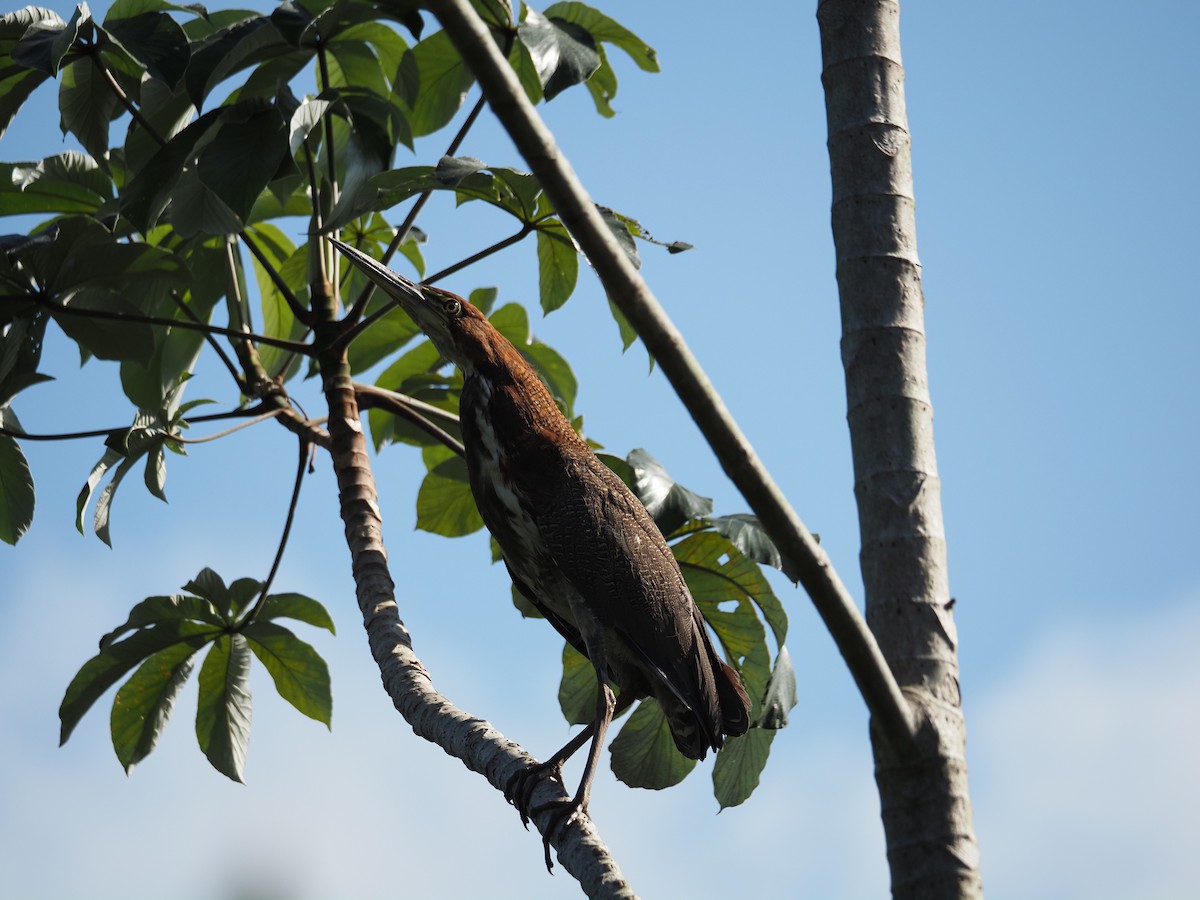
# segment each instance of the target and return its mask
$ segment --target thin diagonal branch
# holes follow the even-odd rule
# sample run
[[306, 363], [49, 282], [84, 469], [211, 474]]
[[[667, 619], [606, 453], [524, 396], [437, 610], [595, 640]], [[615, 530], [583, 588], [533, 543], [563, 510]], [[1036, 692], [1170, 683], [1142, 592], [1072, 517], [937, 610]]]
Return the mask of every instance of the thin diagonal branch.
[[401, 394], [368, 385], [354, 383], [360, 409], [379, 408], [405, 420], [416, 426], [460, 456], [465, 456], [465, 449], [462, 443], [426, 417], [415, 405], [415, 401]]
[[311, 345], [208, 324], [132, 313], [124, 313], [59, 304], [40, 296], [28, 295], [14, 298], [0, 297], [0, 301], [11, 299], [19, 300], [24, 303], [32, 303], [55, 314], [62, 314], [173, 328], [178, 328], [241, 339], [249, 339], [255, 342], [288, 350], [307, 356], [313, 355], [314, 351]]
[[637, 330], [731, 478], [779, 548], [789, 576], [803, 584], [834, 639], [875, 720], [899, 753], [912, 746], [916, 728], [913, 713], [851, 595], [835, 572], [832, 563], [779, 490], [678, 331], [616, 241], [554, 139], [521, 88], [514, 73], [468, 0], [430, 0], [429, 6], [480, 83], [488, 102], [538, 179], [563, 222], [594, 267], [610, 299]]

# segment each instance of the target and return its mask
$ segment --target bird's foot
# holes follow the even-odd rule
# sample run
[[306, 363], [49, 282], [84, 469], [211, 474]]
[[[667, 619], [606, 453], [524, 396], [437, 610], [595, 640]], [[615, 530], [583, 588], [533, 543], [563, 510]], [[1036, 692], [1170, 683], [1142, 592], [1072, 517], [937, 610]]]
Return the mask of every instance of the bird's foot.
[[533, 814], [543, 808], [531, 809], [532, 796], [539, 782], [545, 774], [562, 784], [562, 765], [560, 761], [549, 760], [545, 762], [529, 765], [515, 772], [508, 780], [505, 786], [504, 793], [506, 800], [516, 808], [520, 815], [523, 826], [528, 830], [528, 824]]
[[529, 811], [529, 816], [532, 817], [550, 811], [551, 815], [542, 836], [545, 863], [548, 871], [553, 875], [553, 865], [551, 857], [550, 842], [559, 829], [563, 828], [581, 815], [587, 816], [587, 810], [578, 797], [571, 799], [558, 799], [540, 804]]
[[506, 784], [504, 793], [507, 800], [518, 809], [523, 826], [528, 830], [528, 823], [536, 816], [544, 812], [551, 812], [551, 817], [543, 833], [543, 845], [547, 870], [552, 873], [553, 869], [550, 848], [550, 841], [557, 831], [581, 814], [586, 815], [586, 809], [579, 798], [559, 798], [531, 807], [533, 793], [544, 774], [562, 784], [562, 762], [552, 760], [528, 766], [513, 774]]

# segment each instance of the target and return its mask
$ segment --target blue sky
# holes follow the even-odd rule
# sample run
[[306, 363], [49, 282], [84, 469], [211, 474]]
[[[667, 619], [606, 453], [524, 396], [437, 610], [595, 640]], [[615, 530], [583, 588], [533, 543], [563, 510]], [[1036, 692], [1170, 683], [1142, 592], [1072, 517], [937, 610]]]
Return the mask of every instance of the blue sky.
[[[1184, 899], [1200, 879], [1200, 778], [1191, 758], [1200, 740], [1200, 589], [1196, 528], [1200, 299], [1194, 276], [1200, 200], [1193, 45], [1200, 7], [1182, 0], [1149, 4], [907, 4], [902, 21], [935, 420], [968, 729], [968, 756], [985, 885], [994, 896]], [[159, 749], [127, 779], [112, 755], [103, 700], [59, 750], [56, 710], [68, 680], [139, 598], [175, 590], [207, 564], [231, 578], [266, 573], [290, 490], [294, 444], [268, 424], [170, 460], [167, 507], [129, 484], [114, 507], [114, 550], [73, 530], [74, 499], [101, 446], [26, 444], [39, 491], [35, 527], [16, 549], [0, 546], [0, 843], [6, 891], [15, 897], [329, 898], [395, 895], [469, 897], [493, 878], [501, 896], [577, 897], [574, 881], [542, 871], [538, 841], [486, 783], [410, 733], [381, 690], [360, 629], [328, 461], [305, 484], [295, 536], [276, 585], [317, 596], [334, 612], [339, 635], [306, 634], [332, 663], [334, 731], [295, 715], [259, 671], [246, 786], [232, 785], [208, 767], [193, 737], [194, 689], [186, 691]], [[828, 163], [814, 4], [762, 3], [743, 13], [721, 4], [650, 4], [613, 0], [600, 7], [657, 47], [664, 72], [648, 76], [613, 52], [621, 81], [615, 120], [599, 119], [584, 92], [567, 92], [542, 111], [595, 200], [638, 218], [658, 237], [696, 245], [678, 257], [644, 248], [646, 276], [801, 516], [821, 537], [846, 583], [861, 597], [829, 214]], [[885, 896], [888, 883], [862, 703], [803, 592], [775, 580], [788, 611], [801, 699], [750, 802], [717, 815], [706, 763], [676, 790], [631, 791], [602, 771], [591, 812], [635, 888], [645, 897], [775, 894], [835, 898]], [[401, 612], [438, 689], [540, 756], [569, 735], [555, 703], [559, 642], [544, 624], [519, 620], [481, 536], [453, 542], [412, 530], [420, 457], [397, 447], [374, 460]], [[597, 282], [585, 272], [572, 302], [533, 328], [574, 364], [588, 433], [616, 454], [645, 446], [684, 484], [714, 497], [719, 513], [745, 510], [686, 415], [638, 348], [623, 355]], [[93, 362], [81, 371], [62, 342], [50, 354], [57, 382], [22, 394], [15, 408], [30, 432], [105, 427], [127, 422], [113, 366]], [[438, 199], [422, 221], [432, 270], [509, 233], [500, 217]], [[446, 282], [454, 290], [499, 284], [502, 300], [537, 301], [534, 248], [521, 245]], [[60, 150], [53, 93], [43, 90], [0, 143], [6, 162]], [[506, 137], [485, 116], [461, 151], [496, 164], [522, 166]], [[231, 400], [219, 373], [198, 379], [188, 396]], [[414, 162], [435, 161], [449, 137], [421, 141]], [[318, 400], [312, 384], [298, 390], [311, 410]]]

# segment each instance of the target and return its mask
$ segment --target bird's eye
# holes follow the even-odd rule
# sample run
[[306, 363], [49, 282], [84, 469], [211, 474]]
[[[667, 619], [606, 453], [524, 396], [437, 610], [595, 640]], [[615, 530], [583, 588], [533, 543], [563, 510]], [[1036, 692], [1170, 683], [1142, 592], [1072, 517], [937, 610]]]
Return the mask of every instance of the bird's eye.
[[460, 314], [462, 307], [461, 302], [455, 298], [447, 298], [443, 303], [443, 312], [449, 317], [455, 317]]

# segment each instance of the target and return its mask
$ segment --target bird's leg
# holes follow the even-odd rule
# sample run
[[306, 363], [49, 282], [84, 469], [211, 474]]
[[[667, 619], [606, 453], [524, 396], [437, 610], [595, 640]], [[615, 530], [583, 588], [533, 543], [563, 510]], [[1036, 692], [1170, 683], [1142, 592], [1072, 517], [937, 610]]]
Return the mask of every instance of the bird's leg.
[[[595, 729], [595, 720], [586, 726], [565, 745], [545, 760], [519, 770], [509, 778], [504, 790], [505, 798], [518, 809], [523, 824], [527, 829], [530, 815], [529, 806], [533, 792], [542, 775], [547, 773], [561, 782], [562, 765], [592, 737]], [[612, 718], [618, 717], [643, 695], [638, 692], [632, 690], [623, 692], [617, 699]]]
[[550, 851], [550, 840], [556, 831], [580, 813], [586, 814], [592, 785], [608, 727], [614, 715], [616, 700], [610, 687], [601, 675], [599, 694], [597, 698], [596, 715], [592, 728], [591, 744], [581, 781], [574, 798], [567, 800], [555, 800], [540, 805], [529, 811], [531, 816], [549, 810], [555, 810], [543, 833], [543, 843], [547, 870], [553, 872]]

